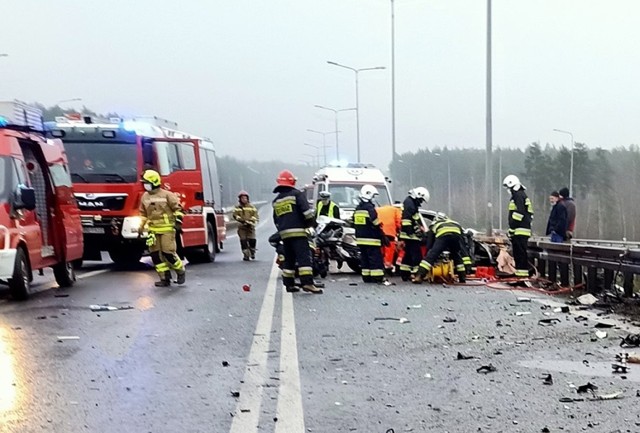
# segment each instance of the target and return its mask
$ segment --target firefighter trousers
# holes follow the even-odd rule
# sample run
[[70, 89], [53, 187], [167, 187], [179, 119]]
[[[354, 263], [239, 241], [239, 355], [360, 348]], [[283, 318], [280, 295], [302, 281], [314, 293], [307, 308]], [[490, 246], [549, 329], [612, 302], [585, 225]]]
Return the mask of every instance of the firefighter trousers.
[[247, 259], [250, 257], [255, 257], [256, 245], [256, 238], [255, 227], [241, 224], [238, 228], [238, 235], [240, 242], [241, 247], [244, 258]]
[[431, 270], [436, 262], [444, 251], [448, 251], [450, 254], [455, 266], [455, 271], [459, 278], [460, 282], [465, 282], [466, 278], [466, 270], [463, 258], [464, 253], [461, 247], [460, 236], [453, 234], [455, 235], [444, 235], [436, 239], [433, 245], [428, 251], [425, 259], [420, 262], [418, 273], [423, 279]]
[[365, 283], [372, 282], [382, 282], [384, 279], [384, 266], [381, 247], [379, 246], [360, 245], [359, 247], [361, 254], [361, 272], [362, 278]]
[[404, 257], [403, 257], [400, 268], [400, 274], [403, 281], [408, 281], [412, 274], [416, 273], [422, 257], [421, 246], [421, 240], [414, 240], [404, 239], [405, 246]]
[[311, 252], [307, 237], [296, 237], [283, 239], [284, 253], [284, 262], [282, 268], [283, 283], [285, 287], [293, 287], [295, 284], [296, 268], [302, 285], [314, 285]]
[[179, 275], [185, 272], [183, 263], [177, 254], [176, 234], [175, 231], [164, 233], [155, 233], [155, 243], [149, 247], [150, 255], [156, 270], [160, 277], [164, 278], [166, 271], [175, 270]]
[[511, 237], [513, 253], [516, 271], [515, 276], [521, 278], [525, 278], [529, 277], [529, 267], [527, 249], [529, 236], [521, 236], [515, 235]]

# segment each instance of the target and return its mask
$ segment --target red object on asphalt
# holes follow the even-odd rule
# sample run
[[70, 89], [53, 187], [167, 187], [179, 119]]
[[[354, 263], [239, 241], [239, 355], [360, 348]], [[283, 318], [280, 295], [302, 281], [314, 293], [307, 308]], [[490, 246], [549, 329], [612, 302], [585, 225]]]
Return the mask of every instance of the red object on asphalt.
[[246, 284], [242, 286], [243, 291], [248, 292], [251, 290], [251, 286], [247, 284]]

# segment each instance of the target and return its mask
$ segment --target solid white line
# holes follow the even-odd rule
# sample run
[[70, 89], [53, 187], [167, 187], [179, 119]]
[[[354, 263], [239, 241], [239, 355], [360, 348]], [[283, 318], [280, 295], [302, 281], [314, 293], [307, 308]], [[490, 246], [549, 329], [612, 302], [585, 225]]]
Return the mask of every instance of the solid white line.
[[298, 357], [293, 301], [293, 296], [282, 289], [282, 316], [279, 393], [276, 415], [278, 419], [275, 428], [275, 433], [300, 433], [305, 431]]
[[106, 273], [111, 271], [111, 269], [102, 269], [100, 270], [96, 270], [85, 273], [77, 276], [77, 279], [84, 279], [96, 276], [101, 274]]
[[233, 418], [230, 433], [250, 433], [258, 431], [259, 420], [262, 400], [263, 388], [267, 375], [267, 361], [272, 327], [275, 299], [279, 270], [274, 262], [268, 282], [249, 355], [243, 383], [240, 389], [240, 395]]

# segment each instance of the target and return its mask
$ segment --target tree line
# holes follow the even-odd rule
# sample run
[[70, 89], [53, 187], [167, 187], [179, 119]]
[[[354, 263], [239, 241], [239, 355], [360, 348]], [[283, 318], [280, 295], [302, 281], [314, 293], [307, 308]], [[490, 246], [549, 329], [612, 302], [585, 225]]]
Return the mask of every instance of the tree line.
[[[619, 240], [640, 240], [640, 203], [635, 199], [635, 187], [640, 180], [640, 148], [636, 145], [608, 150], [600, 148], [590, 149], [583, 143], [576, 143], [574, 150], [574, 178], [572, 195], [575, 199], [577, 207], [576, 236], [580, 238]], [[487, 204], [485, 197], [485, 151], [480, 149], [457, 149], [437, 148], [401, 154], [390, 166], [391, 176], [400, 187], [396, 189], [404, 192], [412, 186], [425, 185], [431, 192], [430, 208], [445, 212], [449, 210], [448, 195], [449, 184], [451, 189], [451, 216], [466, 226], [483, 230], [485, 226], [485, 215]], [[510, 194], [502, 186], [502, 179], [510, 173], [519, 176], [534, 204], [535, 212], [533, 226], [535, 234], [543, 236], [550, 209], [548, 201], [549, 194], [569, 185], [571, 152], [567, 148], [531, 143], [526, 150], [507, 148], [495, 149], [493, 156], [493, 175], [491, 191], [493, 207], [493, 227], [499, 228], [502, 219], [502, 229], [508, 228], [507, 209]]]

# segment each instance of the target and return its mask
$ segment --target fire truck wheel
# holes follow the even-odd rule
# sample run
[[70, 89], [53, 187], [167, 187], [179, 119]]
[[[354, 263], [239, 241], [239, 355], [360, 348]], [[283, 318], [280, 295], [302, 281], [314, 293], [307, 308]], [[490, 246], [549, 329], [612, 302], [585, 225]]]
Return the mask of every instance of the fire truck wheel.
[[217, 239], [215, 230], [211, 222], [207, 222], [208, 241], [205, 246], [185, 251], [185, 256], [190, 263], [211, 263], [215, 261], [216, 257]]
[[133, 268], [138, 265], [143, 254], [143, 251], [137, 249], [131, 248], [129, 250], [119, 247], [121, 248], [113, 248], [108, 251], [110, 257], [117, 267], [126, 269], [129, 268]]
[[70, 287], [75, 283], [76, 279], [75, 269], [72, 262], [63, 262], [53, 267], [54, 276], [56, 281], [61, 288], [65, 288]]
[[12, 298], [16, 300], [24, 300], [28, 299], [30, 290], [30, 275], [29, 266], [26, 253], [22, 248], [18, 248], [16, 255], [13, 277], [9, 281], [9, 287]]

